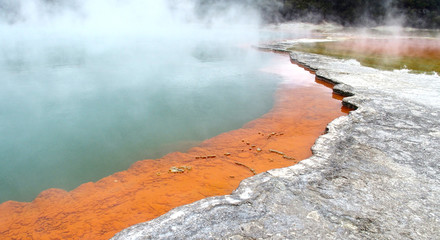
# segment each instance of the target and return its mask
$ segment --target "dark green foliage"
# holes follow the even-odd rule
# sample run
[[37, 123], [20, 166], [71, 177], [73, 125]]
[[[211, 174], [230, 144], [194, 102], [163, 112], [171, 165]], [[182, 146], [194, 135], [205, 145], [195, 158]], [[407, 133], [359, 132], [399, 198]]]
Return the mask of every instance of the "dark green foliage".
[[401, 0], [393, 2], [393, 6], [398, 10], [400, 14], [407, 16], [406, 21], [406, 25], [414, 25], [418, 27], [435, 28], [440, 27], [440, 0]]
[[[403, 19], [403, 24], [407, 26], [431, 28], [436, 28], [440, 27], [440, 0], [396, 0], [380, 1], [358, 0], [283, 0], [284, 5], [281, 11], [281, 13], [285, 20], [301, 19], [322, 21], [323, 20], [335, 22], [345, 25], [360, 25], [366, 24], [373, 25], [385, 23], [387, 20], [399, 17]], [[318, 15], [318, 17], [309, 18], [311, 15]]]
[[248, 7], [252, 7], [260, 11], [264, 19], [268, 22], [298, 20], [317, 23], [324, 21], [335, 22], [344, 25], [373, 25], [383, 24], [390, 20], [397, 19], [401, 19], [403, 25], [407, 26], [429, 28], [440, 28], [440, 0], [385, 0], [381, 1], [377, 0], [197, 0], [199, 4], [201, 12], [207, 12], [206, 9], [216, 6], [221, 6], [225, 7], [232, 4], [237, 4]]

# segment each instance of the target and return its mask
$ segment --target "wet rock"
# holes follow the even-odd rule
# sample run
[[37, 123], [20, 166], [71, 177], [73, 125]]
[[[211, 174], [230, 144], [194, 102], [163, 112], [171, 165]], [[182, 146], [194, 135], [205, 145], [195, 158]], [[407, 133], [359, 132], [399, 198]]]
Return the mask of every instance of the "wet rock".
[[272, 137], [272, 136], [276, 136], [276, 134], [277, 133], [273, 132], [272, 133], [271, 132], [267, 138], [268, 139]]
[[269, 171], [244, 180], [231, 195], [207, 198], [189, 205], [179, 207], [160, 217], [148, 222], [135, 225], [117, 234], [113, 239], [216, 239], [220, 238], [229, 239], [437, 239], [440, 231], [440, 106], [440, 80], [438, 76], [418, 75], [401, 72], [383, 71], [365, 67], [352, 60], [342, 60], [310, 54], [292, 53], [292, 60], [317, 71], [318, 76], [337, 84], [334, 88], [348, 96], [343, 99], [344, 103], [357, 109], [346, 116], [338, 118], [329, 124], [327, 134], [321, 136], [312, 148], [313, 156], [293, 166]]
[[186, 170], [184, 168], [178, 167], [171, 167], [169, 170], [170, 173], [182, 173]]
[[204, 159], [215, 158], [218, 156], [214, 155], [208, 155], [206, 156], [195, 156], [195, 159]]
[[272, 149], [269, 149], [269, 152], [274, 153], [281, 155], [285, 156], [283, 155], [285, 155], [283, 152]]
[[289, 160], [297, 160], [295, 158], [290, 156], [284, 155], [283, 154], [283, 158]]
[[[170, 168], [169, 171], [171, 173], [183, 173], [188, 170], [188, 171], [192, 170], [192, 167], [190, 166], [182, 166], [178, 167], [174, 166]], [[161, 175], [159, 174], [161, 173], [157, 174], [157, 175]]]

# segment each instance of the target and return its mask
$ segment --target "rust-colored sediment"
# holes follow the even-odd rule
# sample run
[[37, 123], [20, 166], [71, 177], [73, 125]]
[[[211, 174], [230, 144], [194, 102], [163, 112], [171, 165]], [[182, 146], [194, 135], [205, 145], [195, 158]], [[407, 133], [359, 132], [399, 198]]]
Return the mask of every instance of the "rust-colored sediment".
[[[347, 114], [347, 109], [341, 109], [341, 102], [337, 99], [331, 98], [332, 90], [314, 82], [315, 76], [296, 66], [289, 63], [285, 56], [281, 56], [285, 76], [290, 75], [292, 79], [286, 79], [277, 92], [275, 107], [262, 117], [247, 124], [243, 128], [225, 133], [205, 141], [198, 147], [192, 148], [186, 153], [171, 153], [160, 159], [139, 161], [132, 165], [129, 169], [104, 178], [95, 183], [86, 183], [69, 192], [58, 189], [50, 189], [43, 192], [32, 202], [28, 203], [8, 201], [0, 205], [0, 239], [107, 239], [128, 226], [154, 218], [178, 206], [190, 203], [209, 196], [229, 194], [237, 187], [240, 181], [253, 175], [251, 168], [258, 173], [271, 169], [289, 166], [312, 155], [310, 149], [317, 137], [323, 133], [327, 124], [337, 117]], [[183, 173], [170, 173], [169, 169], [174, 166], [188, 166]], [[310, 85], [298, 86], [294, 83], [303, 81]], [[269, 149], [284, 153], [280, 154]], [[295, 76], [301, 71], [301, 76]]]
[[433, 59], [440, 59], [440, 43], [438, 39], [408, 38], [391, 38], [383, 39], [363, 38], [358, 39], [353, 39], [335, 43], [331, 46], [336, 50], [354, 52], [364, 54], [374, 54], [383, 56], [402, 57], [415, 57]]

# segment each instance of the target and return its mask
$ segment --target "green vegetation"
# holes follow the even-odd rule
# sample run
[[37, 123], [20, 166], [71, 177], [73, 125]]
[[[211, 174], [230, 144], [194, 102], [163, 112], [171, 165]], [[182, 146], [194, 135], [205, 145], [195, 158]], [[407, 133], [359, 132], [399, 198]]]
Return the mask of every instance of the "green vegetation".
[[336, 22], [345, 25], [354, 25], [367, 24], [371, 25], [382, 24], [388, 20], [400, 18], [400, 23], [407, 26], [427, 28], [436, 28], [440, 27], [440, 0], [396, 0], [382, 1], [360, 0], [283, 0], [283, 7], [279, 10], [284, 19], [290, 20], [295, 19], [304, 19], [312, 21], [323, 21], [321, 20]]
[[324, 21], [335, 22], [346, 26], [363, 25], [381, 25], [389, 21], [401, 24], [407, 26], [422, 28], [440, 28], [440, 0], [388, 0], [384, 1], [372, 0], [196, 0], [198, 8], [198, 13], [202, 15], [210, 15], [218, 12], [233, 4], [258, 9], [262, 14], [264, 20], [268, 22], [287, 21], [294, 20], [318, 23]]
[[418, 72], [431, 73], [436, 72], [440, 75], [440, 59], [432, 56], [396, 56], [384, 54], [355, 51], [352, 49], [343, 49], [339, 48], [340, 42], [320, 42], [316, 43], [302, 43], [295, 45], [288, 50], [291, 50], [312, 53], [326, 55], [343, 59], [355, 59], [361, 63], [362, 65], [385, 70], [404, 69], [408, 69], [414, 72]]

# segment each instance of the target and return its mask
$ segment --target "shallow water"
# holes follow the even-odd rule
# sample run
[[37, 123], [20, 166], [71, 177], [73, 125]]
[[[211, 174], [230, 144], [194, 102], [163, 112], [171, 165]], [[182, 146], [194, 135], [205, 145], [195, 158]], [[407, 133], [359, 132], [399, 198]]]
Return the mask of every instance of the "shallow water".
[[276, 75], [260, 71], [271, 62], [270, 54], [211, 39], [197, 42], [183, 43], [139, 37], [111, 38], [84, 38], [80, 39], [37, 35], [32, 38], [5, 41], [0, 48], [0, 141], [0, 203], [7, 200], [30, 201], [42, 190], [55, 187], [70, 190], [85, 182], [95, 181], [112, 173], [125, 169], [137, 160], [158, 158], [169, 152], [185, 150], [203, 140], [229, 130], [239, 128], [245, 123], [266, 113], [273, 106], [273, 94], [280, 79]]
[[[93, 183], [86, 183], [68, 192], [58, 189], [51, 189], [41, 192], [33, 202], [28, 203], [8, 201], [0, 205], [0, 238], [22, 238], [47, 239], [51, 238], [76, 239], [108, 239], [118, 232], [131, 225], [158, 217], [173, 208], [212, 196], [230, 194], [242, 180], [256, 173], [261, 173], [271, 169], [290, 166], [312, 155], [311, 148], [317, 137], [324, 133], [327, 124], [337, 117], [347, 115], [347, 109], [341, 107], [340, 97], [333, 94], [329, 85], [321, 86], [322, 82], [309, 72], [290, 63], [288, 55], [280, 56], [273, 66], [263, 69], [264, 72], [273, 72], [279, 74], [283, 79], [276, 92], [274, 106], [269, 112], [238, 129], [226, 132], [206, 140], [184, 153], [174, 152], [159, 159], [139, 161], [126, 170], [112, 174]], [[181, 168], [185, 172], [175, 173], [169, 172], [174, 168]], [[269, 150], [275, 149], [286, 154], [282, 156]]]

